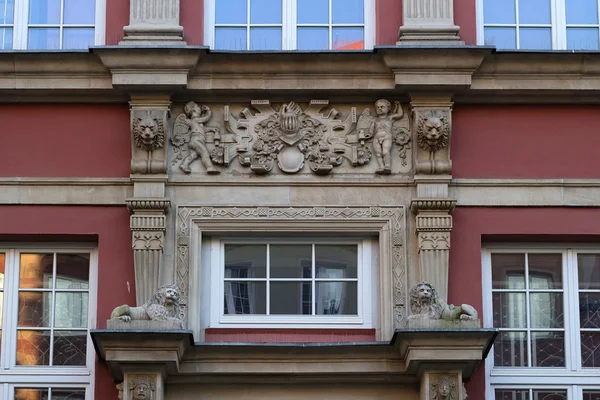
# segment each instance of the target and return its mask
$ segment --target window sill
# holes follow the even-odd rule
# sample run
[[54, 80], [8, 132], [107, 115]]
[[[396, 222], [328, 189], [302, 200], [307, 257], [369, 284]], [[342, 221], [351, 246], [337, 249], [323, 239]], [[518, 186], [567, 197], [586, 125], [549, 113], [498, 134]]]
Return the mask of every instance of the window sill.
[[360, 328], [347, 329], [331, 328], [295, 328], [291, 327], [267, 328], [234, 328], [207, 328], [204, 332], [204, 342], [264, 343], [323, 343], [356, 342], [371, 342], [376, 340], [376, 330], [371, 328], [360, 329]]

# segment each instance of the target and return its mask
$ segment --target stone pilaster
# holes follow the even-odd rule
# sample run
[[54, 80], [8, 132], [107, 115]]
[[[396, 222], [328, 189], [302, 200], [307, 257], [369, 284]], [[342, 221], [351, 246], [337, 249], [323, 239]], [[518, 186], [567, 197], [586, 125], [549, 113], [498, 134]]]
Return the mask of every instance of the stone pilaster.
[[419, 45], [427, 45], [431, 44], [436, 45], [442, 44], [455, 45], [464, 45], [458, 34], [460, 28], [454, 24], [454, 0], [403, 0], [403, 24], [400, 28], [399, 32], [399, 36], [397, 44]]
[[130, 0], [130, 24], [124, 27], [125, 38], [118, 44], [123, 45], [187, 45], [183, 40], [183, 27], [179, 24], [180, 16], [180, 0]]
[[419, 400], [437, 400], [448, 399], [463, 400], [467, 398], [462, 379], [462, 371], [458, 370], [439, 371], [429, 370], [425, 370], [421, 378], [421, 384]]

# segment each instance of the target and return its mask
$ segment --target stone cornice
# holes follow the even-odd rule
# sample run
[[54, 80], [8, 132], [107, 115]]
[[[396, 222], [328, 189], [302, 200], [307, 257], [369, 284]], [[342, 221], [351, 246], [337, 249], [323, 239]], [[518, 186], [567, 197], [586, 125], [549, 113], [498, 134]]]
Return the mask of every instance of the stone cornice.
[[388, 95], [399, 98], [418, 93], [445, 93], [457, 103], [543, 102], [548, 103], [600, 103], [600, 52], [531, 52], [523, 51], [499, 52], [490, 47], [478, 46], [409, 46], [377, 47], [373, 50], [345, 52], [213, 52], [204, 47], [182, 46], [155, 47], [149, 46], [103, 46], [84, 51], [33, 52], [29, 51], [0, 52], [0, 102], [30, 101], [91, 102], [124, 101], [127, 93], [158, 92], [174, 94], [174, 98], [183, 100], [200, 96], [204, 99], [241, 97], [248, 98], [259, 92], [274, 98], [292, 93], [296, 97], [309, 96], [317, 92], [325, 94], [330, 98], [369, 97]]

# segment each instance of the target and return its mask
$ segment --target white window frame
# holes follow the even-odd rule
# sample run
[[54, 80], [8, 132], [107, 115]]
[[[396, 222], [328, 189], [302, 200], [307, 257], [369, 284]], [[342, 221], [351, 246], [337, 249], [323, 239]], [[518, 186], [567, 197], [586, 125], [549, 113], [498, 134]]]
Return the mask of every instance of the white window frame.
[[[567, 46], [566, 2], [570, 0], [550, 0], [551, 16], [551, 26], [552, 50], [566, 50]], [[484, 0], [477, 0], [476, 4], [477, 34], [477, 45], [485, 45], [484, 22]], [[599, 24], [592, 25], [588, 24], [569, 24], [568, 27], [594, 27], [598, 28], [600, 33], [600, 0], [598, 6], [598, 18]], [[537, 26], [542, 24], [518, 24], [490, 24], [495, 27], [498, 26], [514, 27], [515, 26], [522, 27]], [[520, 49], [519, 40], [519, 30], [517, 27], [516, 32], [516, 49]], [[518, 0], [509, 0], [513, 2], [517, 1], [517, 8], [516, 12], [518, 13]], [[529, 49], [521, 49], [524, 50], [531, 50]]]
[[[225, 327], [236, 328], [279, 328], [283, 326], [287, 328], [333, 328], [337, 329], [350, 328], [373, 328], [371, 289], [373, 271], [371, 267], [372, 253], [372, 239], [337, 240], [315, 237], [309, 239], [255, 238], [229, 238], [219, 237], [210, 239], [210, 261], [202, 264], [211, 271], [204, 270], [204, 274], [210, 274], [209, 285], [205, 284], [202, 289], [210, 292], [210, 325], [202, 328], [221, 328]], [[342, 315], [338, 316], [326, 315], [223, 315], [224, 305], [224, 245], [231, 243], [260, 244], [264, 243], [277, 244], [315, 244], [319, 245], [346, 244], [352, 244], [357, 245], [358, 256], [357, 271], [358, 282], [357, 287], [357, 315]]]
[[[95, 356], [94, 348], [89, 331], [96, 328], [97, 297], [98, 254], [97, 247], [78, 243], [72, 244], [45, 244], [41, 245], [13, 243], [1, 243], [0, 252], [5, 254], [5, 276], [2, 330], [2, 338], [0, 362], [0, 400], [14, 400], [14, 388], [20, 388], [85, 389], [85, 400], [92, 400], [94, 396]], [[86, 366], [16, 366], [16, 342], [18, 303], [19, 267], [20, 253], [71, 253], [78, 254], [85, 253], [89, 254], [88, 320], [86, 351]]]
[[573, 311], [578, 310], [579, 296], [577, 274], [577, 253], [594, 254], [600, 254], [600, 250], [597, 245], [573, 245], [569, 244], [559, 245], [535, 245], [509, 244], [487, 245], [482, 249], [482, 259], [483, 319], [484, 327], [493, 328], [492, 281], [491, 254], [506, 253], [542, 253], [546, 254], [553, 253], [562, 254], [564, 327], [565, 337], [565, 367], [495, 367], [493, 345], [485, 362], [486, 376], [486, 399], [494, 400], [494, 389], [518, 389], [525, 390], [546, 389], [567, 390], [567, 400], [582, 400], [583, 390], [600, 390], [600, 385], [597, 378], [600, 373], [600, 368], [580, 368], [581, 362], [579, 326], [579, 313]]
[[[329, 27], [329, 46], [331, 49], [331, 31], [332, 27], [343, 27], [346, 25], [353, 27], [361, 24], [331, 24], [331, 8], [329, 14], [329, 24], [297, 24], [297, 0], [282, 0], [282, 24], [252, 24], [252, 26], [282, 26], [282, 51], [287, 50], [297, 50], [297, 30], [298, 26], [310, 26]], [[375, 0], [364, 0], [364, 21], [363, 25], [364, 33], [364, 50], [372, 49], [375, 43], [375, 28], [376, 20], [375, 16], [376, 12]], [[205, 18], [204, 29], [204, 44], [214, 50], [215, 42], [215, 23], [216, 13], [215, 2], [219, 0], [204, 0], [204, 14]], [[247, 51], [251, 51], [249, 44], [249, 34], [247, 30]], [[343, 50], [326, 50], [329, 51], [345, 51]]]
[[[28, 30], [30, 26], [29, 21], [29, 6], [30, 0], [15, 0], [14, 9], [13, 32], [13, 50], [23, 50], [28, 49]], [[95, 20], [93, 25], [94, 31], [94, 45], [104, 45], [105, 41], [106, 9], [106, 0], [95, 0]], [[91, 27], [91, 25], [67, 24], [69, 25], [59, 24], [31, 24], [31, 27], [37, 27], [60, 28], [60, 45], [59, 49], [62, 49], [63, 34], [62, 33], [63, 27]], [[61, 0], [61, 17], [64, 9], [64, 0]], [[48, 51], [43, 49], [30, 49], [37, 51]], [[66, 49], [67, 51], [71, 50], [75, 51], [80, 49]], [[4, 27], [10, 27], [7, 23]]]

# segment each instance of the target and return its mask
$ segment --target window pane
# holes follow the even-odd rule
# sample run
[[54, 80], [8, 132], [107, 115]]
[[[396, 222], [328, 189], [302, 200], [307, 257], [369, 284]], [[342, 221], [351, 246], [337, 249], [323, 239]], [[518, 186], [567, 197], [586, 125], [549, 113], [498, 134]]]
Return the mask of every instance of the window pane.
[[40, 388], [15, 388], [14, 397], [15, 400], [46, 400], [49, 398], [48, 393], [48, 389]]
[[74, 293], [62, 292], [57, 292], [55, 295], [55, 304], [54, 327], [61, 328], [87, 328], [88, 312], [88, 293], [84, 293], [78, 292]]
[[267, 248], [265, 244], [248, 245], [242, 244], [226, 244], [224, 248], [225, 266], [225, 279], [231, 278], [235, 279], [246, 278], [266, 278], [266, 262]]
[[38, 49], [42, 50], [47, 49], [60, 49], [59, 29], [49, 28], [30, 28], [28, 38], [28, 49]]
[[529, 283], [530, 289], [562, 289], [562, 254], [528, 254], [528, 261]]
[[282, 0], [250, 0], [250, 24], [282, 24]]
[[[305, 312], [309, 315], [312, 314], [312, 309], [308, 310], [308, 307], [303, 307], [304, 300], [306, 300], [303, 296], [303, 290], [304, 284], [301, 282], [270, 282], [270, 313], [274, 315], [279, 315], [283, 314], [292, 315], [304, 314]], [[308, 296], [309, 301], [311, 296]]]
[[329, 50], [329, 32], [328, 28], [302, 27], [297, 29], [297, 50]]
[[14, 18], [14, 0], [0, 0], [0, 24], [13, 24]]
[[[312, 267], [312, 245], [270, 245], [270, 274], [271, 278], [301, 278], [304, 276], [303, 271], [303, 267]], [[310, 279], [312, 275], [312, 270], [308, 277]]]
[[53, 268], [54, 254], [20, 254], [20, 288], [51, 288], [52, 282]]
[[89, 286], [89, 254], [57, 254], [56, 281], [56, 285], [57, 289], [87, 289]]
[[515, 28], [484, 28], [485, 45], [491, 45], [495, 46], [499, 49], [516, 49], [516, 33]]
[[357, 50], [364, 49], [364, 33], [363, 28], [332, 28], [332, 50]]
[[332, 0], [332, 24], [362, 24], [364, 21], [364, 0]]
[[52, 388], [52, 400], [85, 400], [85, 389], [72, 389], [56, 388]]
[[505, 389], [496, 389], [495, 392], [495, 397], [494, 395], [495, 400], [529, 400], [529, 390], [523, 390], [515, 389], [517, 390]]
[[316, 315], [357, 315], [357, 282], [317, 282], [315, 298], [316, 304]]
[[491, 254], [492, 266], [492, 289], [525, 289], [525, 254]]
[[0, 50], [11, 50], [13, 47], [13, 29], [11, 28], [0, 28]]
[[89, 47], [94, 45], [94, 28], [64, 28], [63, 33], [63, 49], [86, 49]]
[[566, 24], [598, 24], [598, 5], [597, 0], [565, 0], [566, 8]]
[[567, 392], [563, 390], [554, 391], [556, 390], [541, 389], [543, 390], [533, 390], [533, 400], [567, 400]]
[[95, 0], [64, 0], [64, 24], [88, 24], [93, 25], [95, 21]]
[[224, 287], [224, 314], [266, 314], [266, 282], [225, 282]]
[[600, 332], [581, 332], [580, 336], [581, 338], [581, 345], [582, 367], [587, 368], [600, 368]]
[[297, 23], [301, 24], [306, 23], [310, 23], [329, 24], [329, 6], [328, 1], [320, 0], [297, 0]]
[[50, 351], [50, 339], [51, 335], [50, 331], [35, 331], [19, 330], [17, 333], [16, 365], [31, 366], [36, 366], [49, 365]]
[[87, 331], [54, 331], [54, 342], [53, 359], [52, 364], [56, 366], [85, 366], [86, 364]]
[[60, 24], [60, 14], [61, 0], [30, 0], [29, 7], [29, 24]]
[[327, 278], [331, 279], [350, 278], [357, 278], [358, 274], [357, 263], [358, 254], [356, 245], [316, 245], [315, 250], [317, 278]]
[[511, 332], [501, 331], [494, 342], [494, 362], [495, 366], [506, 367], [524, 367], [528, 366], [527, 346], [527, 332]]
[[600, 289], [600, 254], [578, 254], [577, 258], [578, 266], [578, 273], [579, 289]]
[[562, 293], [531, 293], [530, 296], [531, 328], [562, 328], [564, 324], [563, 297]]
[[550, 0], [519, 0], [519, 24], [551, 24], [551, 11]]
[[215, 48], [222, 50], [246, 50], [246, 28], [216, 28], [215, 37]]
[[526, 310], [525, 293], [493, 293], [493, 323], [495, 328], [526, 328]]
[[600, 400], [600, 390], [591, 390], [593, 391], [584, 390], [583, 393], [583, 400]]
[[514, 0], [484, 0], [484, 24], [511, 24], [516, 23], [515, 12], [515, 4]]
[[52, 294], [49, 292], [19, 292], [18, 325], [20, 327], [49, 327], [51, 322], [52, 298]]
[[[0, 289], [4, 288], [5, 264], [5, 255], [4, 253], [0, 253]], [[0, 313], [1, 311], [1, 306], [0, 308]]]
[[579, 293], [579, 302], [580, 324], [581, 328], [596, 328], [600, 329], [600, 293]]
[[281, 28], [250, 28], [250, 50], [281, 50], [282, 46], [282, 33]]
[[565, 357], [564, 334], [563, 332], [531, 332], [532, 348], [532, 367], [565, 367]]
[[539, 49], [550, 50], [552, 47], [551, 32], [551, 28], [520, 28], [520, 49]]
[[247, 0], [220, 0], [215, 2], [215, 20], [216, 24], [247, 24]]

